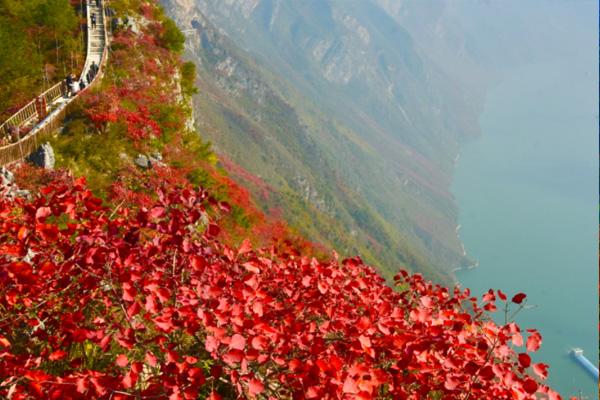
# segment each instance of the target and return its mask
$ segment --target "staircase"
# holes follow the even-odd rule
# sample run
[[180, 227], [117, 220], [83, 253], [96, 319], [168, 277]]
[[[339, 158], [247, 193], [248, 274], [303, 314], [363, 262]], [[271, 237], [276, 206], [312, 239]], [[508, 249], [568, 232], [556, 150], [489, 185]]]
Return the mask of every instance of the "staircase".
[[[100, 67], [102, 63], [105, 50], [107, 37], [104, 11], [102, 5], [102, 1], [99, 1], [100, 6], [97, 5], [96, 0], [88, 0], [87, 11], [88, 38], [87, 42], [88, 46], [87, 51], [86, 61], [83, 68], [81, 76], [82, 78], [86, 77], [92, 63], [93, 62]], [[95, 14], [96, 20], [96, 29], [92, 28], [91, 16]]]

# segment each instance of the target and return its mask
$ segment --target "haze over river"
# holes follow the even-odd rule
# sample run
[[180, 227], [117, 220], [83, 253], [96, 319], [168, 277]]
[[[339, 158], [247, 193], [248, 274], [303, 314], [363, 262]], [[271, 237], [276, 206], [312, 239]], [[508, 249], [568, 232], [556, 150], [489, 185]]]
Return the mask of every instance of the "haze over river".
[[579, 389], [589, 399], [598, 399], [597, 383], [567, 354], [571, 347], [581, 347], [592, 362], [598, 364], [598, 79], [597, 50], [595, 54], [589, 54], [579, 60], [558, 60], [511, 70], [489, 93], [480, 120], [483, 136], [464, 146], [457, 168], [453, 190], [460, 209], [461, 238], [470, 257], [480, 262], [479, 268], [458, 271], [459, 281], [479, 295], [490, 288], [500, 288], [509, 295], [524, 291], [528, 296], [528, 303], [537, 307], [522, 311], [516, 320], [522, 328], [538, 328], [543, 336], [542, 348], [533, 360], [550, 364], [549, 384], [565, 397], [579, 394]]

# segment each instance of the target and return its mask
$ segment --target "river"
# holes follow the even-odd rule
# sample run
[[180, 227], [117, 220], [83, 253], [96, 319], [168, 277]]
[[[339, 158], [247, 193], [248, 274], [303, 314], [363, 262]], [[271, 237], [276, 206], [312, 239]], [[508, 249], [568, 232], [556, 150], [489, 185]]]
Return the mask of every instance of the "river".
[[551, 364], [548, 383], [565, 397], [581, 393], [591, 399], [598, 399], [598, 385], [567, 353], [571, 347], [581, 347], [592, 362], [598, 365], [598, 72], [597, 61], [576, 65], [558, 61], [522, 67], [510, 71], [488, 94], [480, 121], [482, 136], [464, 146], [457, 167], [453, 189], [460, 211], [460, 235], [471, 258], [479, 261], [479, 267], [458, 271], [458, 280], [479, 295], [490, 288], [499, 288], [508, 293], [526, 292], [529, 304], [536, 306], [522, 311], [516, 320], [522, 328], [539, 328], [543, 337], [543, 346], [533, 359]]

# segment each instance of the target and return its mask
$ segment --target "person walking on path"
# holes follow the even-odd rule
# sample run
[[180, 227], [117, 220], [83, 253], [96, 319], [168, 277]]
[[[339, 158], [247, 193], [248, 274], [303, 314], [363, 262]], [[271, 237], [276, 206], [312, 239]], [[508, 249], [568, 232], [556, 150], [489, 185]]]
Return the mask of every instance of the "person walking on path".
[[93, 71], [93, 76], [96, 77], [94, 76], [98, 73], [99, 69], [98, 65], [94, 62], [96, 61], [92, 61], [92, 64], [90, 66], [90, 70]]
[[71, 79], [70, 86], [71, 95], [74, 96], [78, 93], [79, 89], [79, 86], [77, 81], [74, 75], [72, 74], [70, 75]]
[[73, 78], [72, 74], [68, 74], [66, 78], [65, 77], [66, 91], [66, 97], [70, 97], [71, 93], [72, 95], [72, 90]]
[[95, 28], [96, 30], [96, 17], [95, 13], [92, 13], [91, 16], [91, 21], [93, 31]]

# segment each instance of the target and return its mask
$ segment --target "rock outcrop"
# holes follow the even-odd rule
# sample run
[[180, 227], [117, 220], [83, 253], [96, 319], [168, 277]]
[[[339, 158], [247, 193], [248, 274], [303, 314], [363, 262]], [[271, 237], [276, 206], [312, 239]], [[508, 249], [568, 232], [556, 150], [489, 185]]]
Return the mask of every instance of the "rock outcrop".
[[55, 156], [54, 151], [51, 145], [47, 142], [41, 145], [37, 150], [28, 157], [28, 161], [29, 161], [38, 166], [45, 169], [53, 169], [55, 164]]

